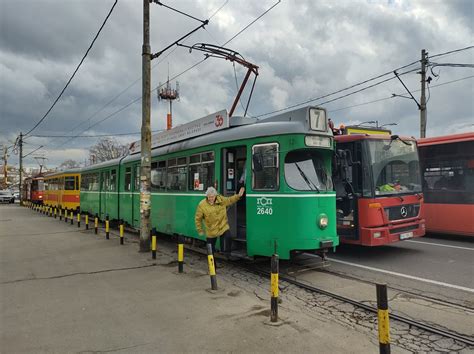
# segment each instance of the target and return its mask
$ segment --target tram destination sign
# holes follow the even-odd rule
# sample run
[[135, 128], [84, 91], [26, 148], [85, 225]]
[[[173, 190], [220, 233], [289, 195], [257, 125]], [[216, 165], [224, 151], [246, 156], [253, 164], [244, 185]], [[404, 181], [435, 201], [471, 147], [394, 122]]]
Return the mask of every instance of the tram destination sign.
[[[176, 127], [170, 130], [161, 132], [151, 136], [151, 147], [152, 149], [172, 143], [203, 135], [224, 129], [229, 128], [229, 118], [226, 110], [222, 110], [204, 117]], [[132, 143], [129, 149], [131, 155], [141, 151], [141, 141], [139, 140]]]

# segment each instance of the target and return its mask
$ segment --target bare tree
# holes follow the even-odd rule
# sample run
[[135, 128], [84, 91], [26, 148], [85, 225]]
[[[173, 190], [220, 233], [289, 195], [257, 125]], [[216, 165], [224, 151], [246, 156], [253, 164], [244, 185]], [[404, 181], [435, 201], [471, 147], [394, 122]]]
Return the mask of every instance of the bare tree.
[[80, 164], [76, 161], [71, 159], [67, 159], [69, 160], [66, 160], [59, 165], [59, 170], [65, 170], [69, 169], [78, 168], [80, 167]]
[[89, 150], [90, 160], [95, 163], [106, 161], [120, 157], [126, 155], [128, 151], [128, 145], [122, 145], [113, 138], [102, 138], [93, 146]]

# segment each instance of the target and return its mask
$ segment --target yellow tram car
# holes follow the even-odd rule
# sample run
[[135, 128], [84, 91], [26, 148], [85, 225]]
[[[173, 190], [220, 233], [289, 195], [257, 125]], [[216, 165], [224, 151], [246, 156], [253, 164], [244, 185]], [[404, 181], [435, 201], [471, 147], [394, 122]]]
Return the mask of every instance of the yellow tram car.
[[80, 207], [80, 189], [81, 177], [80, 170], [69, 170], [66, 172], [57, 172], [49, 174], [44, 177], [45, 188], [44, 193], [44, 204], [48, 206], [71, 210], [78, 210]]

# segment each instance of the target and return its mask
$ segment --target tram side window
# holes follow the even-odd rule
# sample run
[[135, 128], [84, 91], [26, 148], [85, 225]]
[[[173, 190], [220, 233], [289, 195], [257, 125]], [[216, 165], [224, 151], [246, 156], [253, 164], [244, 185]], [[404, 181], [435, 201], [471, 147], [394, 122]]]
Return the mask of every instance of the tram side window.
[[252, 186], [254, 190], [277, 190], [279, 187], [279, 168], [278, 145], [277, 143], [254, 145], [252, 148]]
[[124, 186], [124, 190], [127, 191], [131, 191], [131, 187], [132, 175], [131, 167], [127, 167], [125, 170]]
[[79, 190], [80, 189], [79, 184], [79, 176], [76, 176], [75, 179], [75, 190]]
[[109, 191], [116, 191], [116, 171], [117, 170], [113, 169], [110, 174], [110, 180]]
[[213, 185], [214, 175], [214, 156], [213, 152], [206, 152], [204, 153], [190, 156], [190, 159], [188, 175], [188, 190], [193, 191], [202, 191]]
[[73, 176], [68, 176], [70, 177], [65, 177], [65, 190], [75, 190], [75, 177]]
[[95, 173], [90, 175], [90, 179], [88, 189], [90, 191], [99, 191], [99, 174], [97, 173]]
[[152, 163], [151, 178], [151, 182], [152, 190], [155, 190], [162, 191], [166, 189], [166, 161], [160, 161], [158, 162]]
[[167, 189], [174, 191], [186, 191], [187, 177], [187, 170], [186, 159], [184, 156], [183, 158], [173, 159], [168, 160], [167, 183]]
[[83, 174], [81, 178], [80, 190], [83, 191], [87, 191], [89, 187], [90, 175], [88, 174]]

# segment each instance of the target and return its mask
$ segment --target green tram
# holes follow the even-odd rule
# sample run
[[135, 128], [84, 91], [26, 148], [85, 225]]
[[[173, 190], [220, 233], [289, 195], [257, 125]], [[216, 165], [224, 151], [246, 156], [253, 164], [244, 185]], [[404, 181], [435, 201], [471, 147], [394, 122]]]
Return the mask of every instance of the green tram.
[[[328, 249], [335, 248], [339, 243], [336, 228], [336, 199], [331, 177], [331, 167], [334, 145], [333, 136], [328, 124], [325, 110], [317, 107], [306, 107], [262, 120], [238, 117], [228, 118], [225, 110], [152, 137], [151, 192], [151, 223], [159, 232], [167, 234], [179, 234], [189, 238], [205, 240], [196, 233], [194, 222], [195, 211], [207, 188], [212, 185], [224, 196], [234, 195], [242, 185], [247, 191], [242, 199], [228, 209], [228, 219], [233, 237], [232, 254], [241, 257], [270, 256], [276, 251], [282, 259], [288, 259], [297, 252], [312, 252], [323, 256]], [[125, 157], [90, 166], [82, 170], [81, 189], [81, 211], [104, 218], [108, 215], [111, 220], [122, 220], [137, 230], [140, 226], [140, 155], [138, 147]]]

